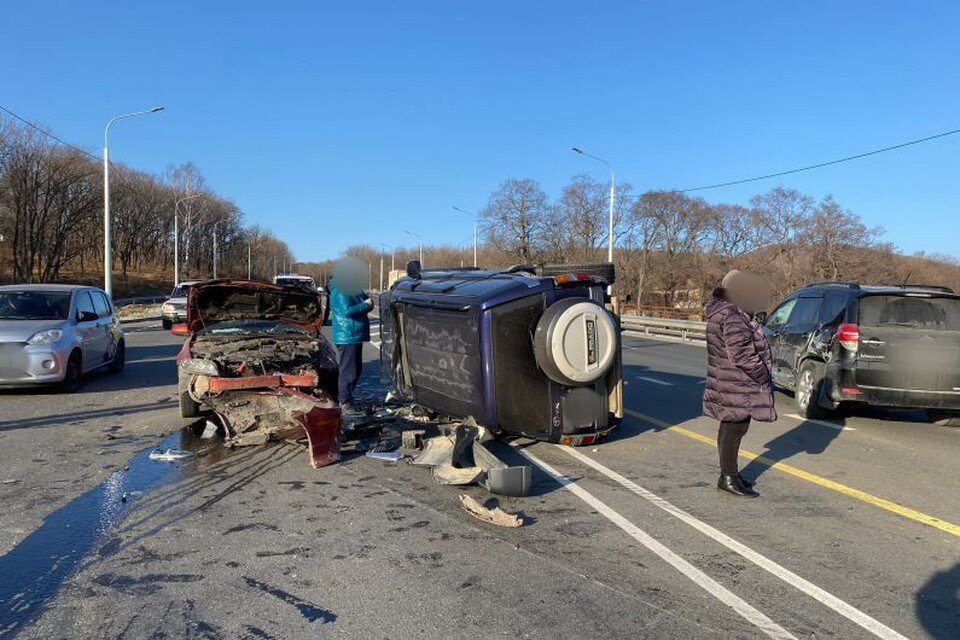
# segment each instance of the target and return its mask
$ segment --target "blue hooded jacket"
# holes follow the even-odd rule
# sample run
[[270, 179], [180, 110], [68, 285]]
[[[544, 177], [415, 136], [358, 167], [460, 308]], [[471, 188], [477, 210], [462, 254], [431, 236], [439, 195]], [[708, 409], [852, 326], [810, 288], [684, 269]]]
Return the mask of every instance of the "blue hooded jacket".
[[338, 345], [359, 344], [370, 340], [370, 325], [368, 315], [373, 307], [372, 302], [368, 302], [366, 293], [362, 291], [355, 294], [347, 294], [340, 290], [336, 285], [335, 281], [331, 281], [329, 287], [329, 300], [333, 338], [333, 342]]

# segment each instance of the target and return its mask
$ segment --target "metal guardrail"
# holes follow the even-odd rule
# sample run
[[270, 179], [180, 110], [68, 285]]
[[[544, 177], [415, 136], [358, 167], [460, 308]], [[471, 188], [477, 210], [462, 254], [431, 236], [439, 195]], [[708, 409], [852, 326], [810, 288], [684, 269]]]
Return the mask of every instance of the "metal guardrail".
[[705, 341], [707, 322], [641, 316], [626, 314], [621, 316], [621, 330], [640, 332], [646, 335], [657, 336], [666, 336], [679, 338], [685, 341]]
[[168, 296], [163, 295], [159, 296], [145, 296], [122, 298], [117, 298], [113, 300], [115, 306], [120, 307], [132, 304], [152, 304], [161, 303], [167, 300]]

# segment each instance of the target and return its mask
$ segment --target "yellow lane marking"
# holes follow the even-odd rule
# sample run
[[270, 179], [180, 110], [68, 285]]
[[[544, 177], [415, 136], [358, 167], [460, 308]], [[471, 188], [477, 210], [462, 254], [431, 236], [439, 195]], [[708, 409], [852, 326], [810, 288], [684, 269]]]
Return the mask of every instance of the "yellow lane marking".
[[[757, 461], [764, 465], [850, 497], [854, 498], [909, 519], [928, 525], [960, 538], [960, 525], [950, 523], [940, 519], [845, 485], [808, 472], [788, 464], [771, 459], [744, 449], [740, 449], [740, 456], [752, 461]], [[624, 410], [628, 414], [669, 431], [677, 433], [716, 447], [716, 439], [682, 427], [668, 423], [647, 415], [628, 409]]]

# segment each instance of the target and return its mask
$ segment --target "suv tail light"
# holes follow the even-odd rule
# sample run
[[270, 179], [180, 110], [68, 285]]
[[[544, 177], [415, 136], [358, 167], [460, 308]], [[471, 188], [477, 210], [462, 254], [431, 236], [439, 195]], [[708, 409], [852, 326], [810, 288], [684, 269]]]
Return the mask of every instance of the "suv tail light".
[[836, 336], [842, 346], [846, 349], [854, 353], [858, 351], [860, 336], [859, 326], [855, 324], [840, 324], [837, 329]]

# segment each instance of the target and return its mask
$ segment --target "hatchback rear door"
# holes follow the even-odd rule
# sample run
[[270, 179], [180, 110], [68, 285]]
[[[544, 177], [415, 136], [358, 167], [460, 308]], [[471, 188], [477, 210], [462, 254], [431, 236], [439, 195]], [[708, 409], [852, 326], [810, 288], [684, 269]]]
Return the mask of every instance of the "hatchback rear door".
[[946, 295], [906, 292], [902, 293], [863, 296], [860, 300], [859, 309], [860, 341], [857, 380], [859, 385], [919, 391], [960, 391], [960, 298]]

